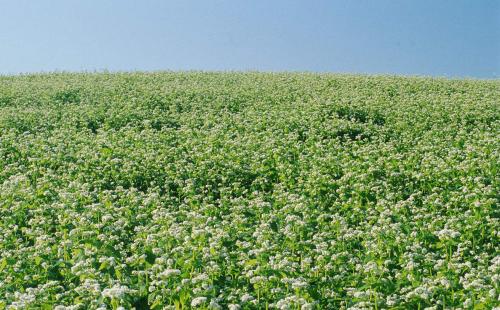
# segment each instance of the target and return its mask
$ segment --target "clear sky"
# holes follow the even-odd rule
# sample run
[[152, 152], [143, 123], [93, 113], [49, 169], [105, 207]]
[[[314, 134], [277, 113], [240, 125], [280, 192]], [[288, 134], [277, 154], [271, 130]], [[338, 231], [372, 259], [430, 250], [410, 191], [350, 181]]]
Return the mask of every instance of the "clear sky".
[[500, 0], [367, 0], [361, 1], [283, 0], [206, 0], [202, 1], [102, 0], [0, 0], [0, 73], [43, 72], [51, 71], [138, 70], [245, 70], [272, 71], [308, 71], [418, 75], [489, 78], [500, 77]]

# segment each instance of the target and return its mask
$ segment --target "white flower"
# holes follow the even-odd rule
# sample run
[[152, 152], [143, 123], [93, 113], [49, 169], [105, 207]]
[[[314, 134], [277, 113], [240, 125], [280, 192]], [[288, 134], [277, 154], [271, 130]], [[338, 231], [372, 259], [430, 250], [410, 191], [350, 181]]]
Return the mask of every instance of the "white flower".
[[197, 307], [203, 305], [207, 300], [207, 298], [205, 297], [198, 297], [194, 298], [191, 302], [191, 306], [193, 307]]
[[181, 271], [177, 269], [167, 269], [158, 275], [163, 278], [167, 278], [179, 275], [181, 274]]
[[222, 309], [222, 307], [218, 304], [216, 300], [212, 299], [210, 302], [209, 307], [210, 309], [217, 310]]
[[107, 297], [113, 299], [122, 299], [126, 293], [127, 294], [130, 291], [128, 287], [119, 285], [116, 285], [111, 288], [107, 288], [102, 291], [102, 295], [103, 297]]
[[243, 303], [248, 302], [254, 299], [254, 297], [249, 294], [244, 294], [241, 298], [241, 300]]

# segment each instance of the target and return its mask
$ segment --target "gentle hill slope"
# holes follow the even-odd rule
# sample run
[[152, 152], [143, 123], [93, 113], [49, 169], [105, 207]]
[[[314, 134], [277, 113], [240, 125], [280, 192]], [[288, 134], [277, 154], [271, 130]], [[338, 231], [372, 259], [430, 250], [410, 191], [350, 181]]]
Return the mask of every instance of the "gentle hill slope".
[[117, 306], [160, 309], [164, 306], [243, 309], [390, 308], [456, 307], [486, 309], [498, 305], [500, 262], [498, 208], [500, 147], [500, 81], [490, 81], [284, 73], [187, 73], [51, 74], [0, 77], [0, 307], [45, 308], [80, 304], [80, 309]]

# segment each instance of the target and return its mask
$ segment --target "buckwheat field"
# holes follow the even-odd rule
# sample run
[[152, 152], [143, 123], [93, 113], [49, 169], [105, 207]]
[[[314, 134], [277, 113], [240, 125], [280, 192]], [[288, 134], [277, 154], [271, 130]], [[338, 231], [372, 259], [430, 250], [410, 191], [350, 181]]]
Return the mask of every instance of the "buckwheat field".
[[499, 203], [500, 181], [500, 81], [286, 73], [165, 73], [38, 74], [0, 77], [0, 309], [472, 309], [491, 309], [499, 306], [500, 280]]

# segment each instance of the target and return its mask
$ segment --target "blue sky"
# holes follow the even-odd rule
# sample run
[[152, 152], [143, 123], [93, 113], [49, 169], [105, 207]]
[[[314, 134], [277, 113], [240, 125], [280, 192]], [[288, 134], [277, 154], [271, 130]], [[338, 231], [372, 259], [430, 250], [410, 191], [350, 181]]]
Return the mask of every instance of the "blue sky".
[[79, 0], [0, 0], [0, 73], [45, 72], [49, 71], [138, 70], [248, 70], [271, 71], [304, 71], [420, 75], [489, 78], [500, 77], [500, 1], [474, 0], [411, 0], [391, 1], [387, 0], [357, 1], [285, 0], [179, 1]]

